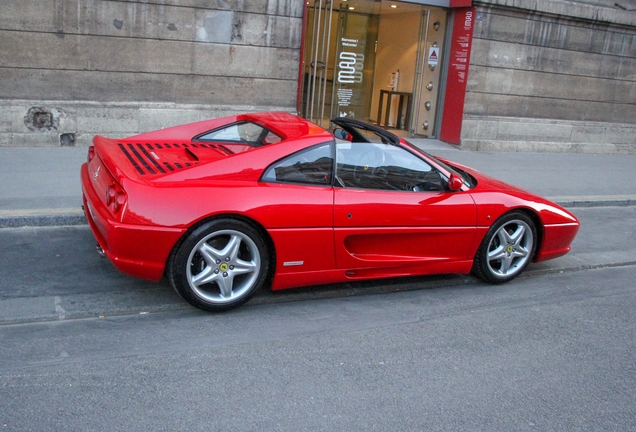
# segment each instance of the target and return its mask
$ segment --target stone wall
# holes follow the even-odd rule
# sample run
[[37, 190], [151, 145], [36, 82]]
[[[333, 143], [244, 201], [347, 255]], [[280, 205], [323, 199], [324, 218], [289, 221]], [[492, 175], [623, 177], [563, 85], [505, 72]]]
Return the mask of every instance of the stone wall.
[[146, 1], [122, 0], [3, 0], [0, 18], [0, 146], [67, 145], [88, 145], [95, 133], [113, 136], [124, 136], [178, 124], [247, 111], [274, 110], [295, 111], [302, 26], [303, 0], [209, 0], [162, 0]]
[[462, 147], [475, 150], [554, 151], [609, 153], [636, 153], [636, 11], [626, 11], [609, 2], [606, 6], [559, 0], [492, 0], [475, 2], [477, 12], [462, 133]]

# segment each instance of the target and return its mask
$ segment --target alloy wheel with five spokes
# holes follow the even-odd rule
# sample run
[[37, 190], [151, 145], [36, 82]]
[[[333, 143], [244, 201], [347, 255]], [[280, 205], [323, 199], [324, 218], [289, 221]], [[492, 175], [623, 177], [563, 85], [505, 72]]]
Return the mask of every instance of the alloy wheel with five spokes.
[[532, 220], [522, 213], [518, 212], [513, 212], [505, 215], [493, 224], [484, 238], [477, 252], [473, 267], [473, 273], [485, 281], [492, 283], [502, 283], [513, 279], [519, 275], [531, 261], [534, 255], [537, 235], [535, 225]]
[[269, 256], [267, 247], [260, 233], [253, 227], [245, 222], [229, 219], [222, 219], [209, 222], [194, 230], [179, 247], [171, 262], [168, 274], [174, 287], [181, 296], [193, 305], [202, 309], [215, 311], [233, 308], [247, 301], [267, 280], [269, 268]]

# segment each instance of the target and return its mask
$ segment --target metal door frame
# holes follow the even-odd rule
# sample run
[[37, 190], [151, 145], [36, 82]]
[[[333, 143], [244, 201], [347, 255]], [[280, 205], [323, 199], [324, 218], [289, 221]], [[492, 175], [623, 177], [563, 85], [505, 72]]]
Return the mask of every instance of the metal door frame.
[[[309, 56], [309, 71], [306, 100], [305, 105], [305, 115], [308, 120], [318, 123], [324, 118], [329, 62], [329, 52], [331, 40], [331, 28], [333, 16], [333, 0], [316, 0], [313, 6], [313, 18], [311, 46]], [[302, 49], [306, 49], [303, 45]], [[326, 39], [324, 36], [326, 32]]]

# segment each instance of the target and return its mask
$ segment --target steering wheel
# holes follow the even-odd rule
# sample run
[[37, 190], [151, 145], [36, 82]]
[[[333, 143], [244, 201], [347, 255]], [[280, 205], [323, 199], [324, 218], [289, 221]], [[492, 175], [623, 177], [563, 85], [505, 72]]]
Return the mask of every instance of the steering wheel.
[[374, 146], [369, 146], [369, 149], [360, 155], [354, 166], [353, 173], [354, 180], [358, 183], [372, 177], [380, 176], [382, 173], [386, 174], [386, 169], [384, 168], [386, 160], [386, 154], [380, 149]]

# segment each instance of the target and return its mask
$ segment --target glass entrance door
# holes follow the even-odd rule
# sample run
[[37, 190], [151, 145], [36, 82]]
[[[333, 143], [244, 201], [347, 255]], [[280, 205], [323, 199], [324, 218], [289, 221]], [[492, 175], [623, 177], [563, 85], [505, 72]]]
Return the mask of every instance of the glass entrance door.
[[329, 119], [337, 116], [350, 117], [378, 124], [402, 135], [416, 135], [433, 136], [436, 132], [436, 115], [438, 106], [442, 47], [446, 25], [446, 9], [403, 2], [367, 0], [309, 0], [307, 11], [300, 115], [324, 127], [329, 127]]
[[337, 116], [346, 116], [364, 119], [370, 108], [372, 89], [372, 79], [374, 72], [375, 46], [377, 38], [377, 25], [379, 18], [379, 6], [374, 0], [359, 0], [354, 3], [344, 0], [336, 3], [329, 0], [314, 0], [309, 2], [307, 10], [307, 28], [305, 38], [304, 72], [302, 82], [301, 115], [309, 120], [326, 127], [330, 119]]

